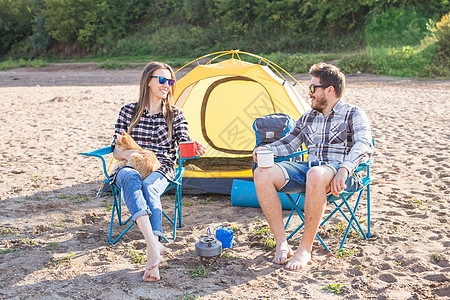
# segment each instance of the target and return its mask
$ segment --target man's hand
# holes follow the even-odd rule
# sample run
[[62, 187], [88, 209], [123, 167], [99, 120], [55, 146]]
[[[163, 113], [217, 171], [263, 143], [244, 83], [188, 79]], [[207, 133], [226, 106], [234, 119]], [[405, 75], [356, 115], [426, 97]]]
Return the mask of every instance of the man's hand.
[[330, 186], [330, 191], [333, 195], [337, 197], [338, 196], [346, 189], [346, 185], [345, 183], [349, 174], [347, 169], [342, 167], [343, 168], [339, 168], [336, 174], [332, 180]]
[[252, 156], [255, 163], [257, 163], [257, 153], [258, 151], [267, 149], [266, 147], [262, 146], [260, 147], [255, 148], [253, 152], [252, 151]]

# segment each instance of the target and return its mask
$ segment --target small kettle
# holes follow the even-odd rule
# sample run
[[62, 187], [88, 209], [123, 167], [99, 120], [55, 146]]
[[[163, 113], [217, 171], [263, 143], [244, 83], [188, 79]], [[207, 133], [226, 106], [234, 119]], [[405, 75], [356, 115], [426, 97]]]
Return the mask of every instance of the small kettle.
[[222, 252], [222, 243], [215, 238], [211, 236], [206, 236], [208, 237], [202, 237], [195, 245], [195, 249], [196, 253], [198, 256], [207, 258], [216, 257], [220, 256]]

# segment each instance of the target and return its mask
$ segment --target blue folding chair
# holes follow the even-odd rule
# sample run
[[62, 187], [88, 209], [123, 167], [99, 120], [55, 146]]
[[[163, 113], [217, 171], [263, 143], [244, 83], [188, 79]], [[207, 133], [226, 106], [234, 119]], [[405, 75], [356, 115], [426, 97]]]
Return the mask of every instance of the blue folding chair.
[[[111, 184], [111, 188], [113, 196], [113, 204], [112, 209], [108, 242], [110, 244], [115, 244], [134, 224], [134, 222], [130, 222], [132, 218], [131, 216], [123, 222], [122, 217], [122, 193], [120, 188], [116, 184]], [[168, 216], [164, 211], [162, 213], [169, 221], [173, 226], [173, 241], [176, 241], [176, 229], [182, 227], [182, 179], [185, 169], [182, 164], [188, 159], [199, 158], [197, 157], [181, 158], [178, 152], [178, 165], [176, 168], [176, 174], [174, 180], [170, 182], [164, 193], [174, 188], [175, 190], [175, 206], [173, 219]], [[102, 184], [110, 184], [110, 177], [108, 173], [104, 156], [113, 152], [114, 148], [110, 146], [86, 153], [78, 153], [82, 155], [97, 157], [101, 159], [105, 178]], [[117, 214], [118, 222], [118, 226], [123, 226], [128, 225], [113, 241], [112, 238], [114, 224], [115, 214]], [[163, 239], [167, 242], [169, 242], [167, 238], [163, 235]]]
[[[368, 159], [368, 161], [358, 166], [355, 172], [363, 172], [362, 181], [357, 191], [353, 192], [347, 192], [345, 191], [337, 197], [331, 194], [327, 198], [327, 202], [334, 204], [335, 208], [319, 225], [322, 226], [337, 212], [339, 211], [348, 224], [339, 248], [341, 252], [350, 230], [353, 229], [364, 239], [370, 238], [370, 185], [372, 180], [369, 171], [372, 161]], [[297, 213], [303, 223], [295, 229], [287, 238], [287, 241], [298, 232], [304, 225], [305, 217], [303, 211], [303, 203], [305, 195], [304, 193], [292, 194], [286, 194], [285, 195], [293, 207], [284, 228], [286, 231], [294, 213]], [[358, 220], [356, 216], [364, 191], [366, 191], [367, 221], [367, 233], [363, 230], [361, 225], [362, 221]], [[298, 151], [286, 157], [279, 157], [274, 160], [278, 162], [288, 160], [300, 155], [304, 155], [306, 151]], [[350, 205], [349, 200], [354, 194], [358, 194], [357, 200], [353, 208]], [[327, 251], [331, 252], [319, 234], [315, 235]]]

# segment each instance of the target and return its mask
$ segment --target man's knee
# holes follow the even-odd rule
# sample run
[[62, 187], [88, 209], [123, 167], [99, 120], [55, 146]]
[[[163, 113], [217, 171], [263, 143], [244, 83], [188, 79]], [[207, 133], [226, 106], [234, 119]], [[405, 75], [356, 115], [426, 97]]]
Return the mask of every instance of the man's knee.
[[272, 182], [272, 179], [273, 175], [269, 170], [268, 168], [256, 168], [254, 172], [254, 182], [256, 186], [263, 185], [267, 184]]
[[306, 176], [306, 185], [309, 190], [310, 188], [310, 191], [315, 190], [323, 189], [328, 187], [330, 183], [332, 178], [331, 174], [327, 174], [330, 173], [326, 171], [322, 168], [312, 167], [314, 168], [309, 169]]

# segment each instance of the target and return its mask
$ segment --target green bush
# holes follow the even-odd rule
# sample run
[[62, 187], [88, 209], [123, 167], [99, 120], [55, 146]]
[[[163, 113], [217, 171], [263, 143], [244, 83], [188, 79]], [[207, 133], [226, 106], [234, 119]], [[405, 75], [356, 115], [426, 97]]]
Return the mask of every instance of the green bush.
[[450, 51], [450, 13], [445, 14], [438, 23], [437, 22], [433, 31], [437, 40], [438, 45], [440, 53], [441, 52], [445, 52], [448, 54]]
[[401, 8], [391, 8], [384, 12], [373, 16], [368, 22], [364, 29], [364, 39], [366, 44], [373, 47], [388, 46], [418, 45], [423, 38], [428, 33], [427, 26], [428, 19], [416, 13], [416, 11], [412, 8], [407, 9]]

